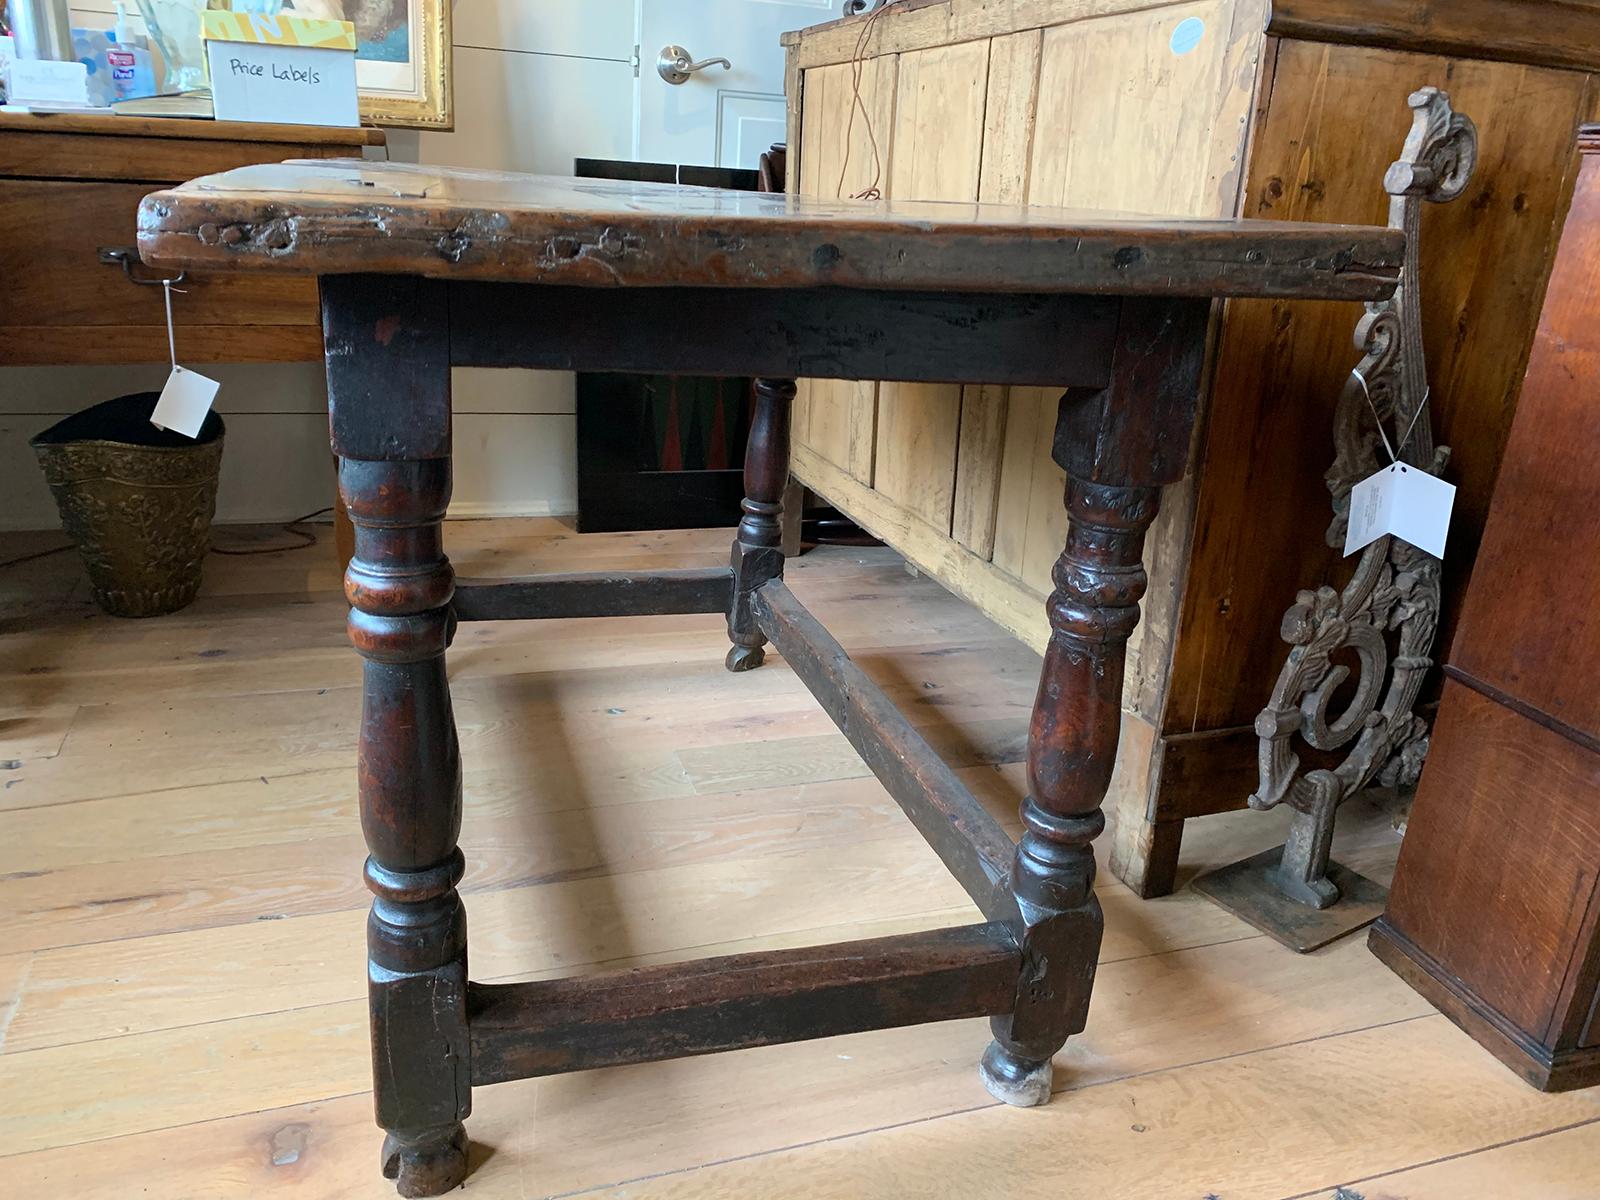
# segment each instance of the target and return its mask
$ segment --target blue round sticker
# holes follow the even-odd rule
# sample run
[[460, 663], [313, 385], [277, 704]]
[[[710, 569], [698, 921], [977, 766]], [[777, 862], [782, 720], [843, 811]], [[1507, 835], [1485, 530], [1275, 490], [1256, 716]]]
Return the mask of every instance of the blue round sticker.
[[1169, 45], [1174, 55], [1181, 56], [1193, 51], [1199, 44], [1204, 36], [1205, 28], [1204, 20], [1197, 17], [1189, 17], [1179, 22], [1173, 30]]

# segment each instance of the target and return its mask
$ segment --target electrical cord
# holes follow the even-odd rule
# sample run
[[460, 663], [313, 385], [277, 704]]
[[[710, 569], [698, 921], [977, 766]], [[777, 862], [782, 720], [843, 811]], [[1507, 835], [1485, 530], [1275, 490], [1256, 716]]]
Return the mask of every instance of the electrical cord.
[[213, 544], [210, 548], [211, 553], [227, 556], [245, 556], [284, 552], [306, 548], [317, 544], [318, 539], [315, 533], [308, 530], [296, 528], [317, 517], [333, 511], [333, 506], [329, 505], [285, 523], [280, 527], [282, 531], [301, 540], [286, 546], [269, 546], [244, 549], [228, 549]]
[[0, 560], [0, 569], [6, 568], [42, 558], [51, 556], [75, 548], [72, 542], [53, 548], [28, 554], [5, 560]]
[[[245, 549], [231, 549], [212, 545], [209, 549], [211, 553], [227, 556], [245, 556], [286, 552], [302, 549], [318, 544], [318, 538], [314, 532], [297, 528], [317, 517], [333, 511], [333, 506], [326, 506], [285, 523], [280, 527], [282, 531], [301, 540], [289, 545], [268, 546]], [[64, 552], [74, 548], [74, 543], [70, 543], [0, 561], [0, 570]]]

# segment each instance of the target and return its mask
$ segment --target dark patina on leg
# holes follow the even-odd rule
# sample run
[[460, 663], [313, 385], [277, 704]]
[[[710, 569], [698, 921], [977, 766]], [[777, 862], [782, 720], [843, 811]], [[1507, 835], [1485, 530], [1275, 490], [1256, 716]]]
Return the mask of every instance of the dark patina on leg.
[[456, 889], [464, 868], [457, 842], [461, 820], [461, 769], [444, 656], [453, 627], [454, 574], [443, 550], [442, 523], [450, 495], [450, 393], [446, 296], [435, 281], [376, 276], [327, 278], [322, 281], [331, 425], [342, 491], [355, 531], [355, 551], [346, 573], [350, 637], [364, 660], [359, 782], [362, 826], [370, 854], [364, 875], [374, 897], [368, 925], [369, 987], [376, 1119], [386, 1133], [380, 1164], [404, 1197], [437, 1196], [459, 1185], [467, 1174], [465, 1119], [471, 1108], [465, 912]]
[[1102, 916], [1093, 892], [1095, 864], [1091, 843], [1105, 827], [1100, 805], [1111, 779], [1119, 733], [1125, 643], [1138, 621], [1138, 603], [1147, 586], [1141, 556], [1144, 531], [1156, 513], [1160, 493], [1154, 487], [1115, 487], [1068, 479], [1067, 499], [1070, 521], [1066, 548], [1053, 570], [1055, 589], [1047, 603], [1052, 630], [1030, 728], [1027, 796], [1021, 809], [1025, 830], [1014, 861], [1012, 884], [1024, 917], [1024, 976], [1014, 1013], [993, 1019], [995, 1039], [981, 1062], [983, 1078], [991, 1093], [1010, 1104], [1036, 1105], [1050, 1098], [1052, 1055], [1085, 1024], [1102, 930]]
[[1105, 826], [1101, 805], [1111, 782], [1119, 739], [1125, 654], [1147, 584], [1142, 558], [1145, 533], [1157, 514], [1161, 485], [1181, 478], [1186, 467], [1210, 306], [1205, 301], [1129, 301], [1123, 305], [1110, 384], [1100, 391], [1069, 391], [1061, 402], [1053, 455], [1067, 473], [1068, 541], [1052, 572], [1054, 588], [1047, 605], [1051, 629], [1030, 728], [1027, 795], [1020, 810], [1024, 827], [1010, 879], [1021, 914], [1022, 975], [1013, 1012], [992, 1018], [993, 1040], [979, 1068], [989, 1092], [1008, 1104], [1041, 1105], [1051, 1096], [1053, 1054], [1085, 1026], [1104, 922], [1094, 891], [1095, 865], [1092, 843]]
[[381, 1164], [403, 1197], [436, 1196], [466, 1178], [466, 1139], [462, 1122], [471, 1108], [465, 911], [456, 889], [464, 868], [457, 842], [461, 817], [461, 772], [444, 658], [454, 577], [442, 552], [440, 523], [449, 494], [449, 461], [440, 459], [421, 462], [341, 462], [341, 487], [356, 527], [356, 552], [346, 576], [351, 638], [364, 659], [359, 768], [362, 825], [370, 853], [365, 874], [374, 899], [368, 924], [369, 988], [377, 1121], [387, 1131]]
[[728, 670], [738, 672], [762, 665], [766, 640], [751, 611], [750, 596], [764, 583], [783, 574], [783, 560], [781, 519], [783, 494], [788, 481], [790, 436], [790, 410], [796, 387], [792, 380], [758, 379], [754, 382], [756, 403], [745, 456], [743, 514], [733, 545], [731, 561], [734, 574], [734, 594], [728, 617], [729, 640], [733, 643], [726, 660]]

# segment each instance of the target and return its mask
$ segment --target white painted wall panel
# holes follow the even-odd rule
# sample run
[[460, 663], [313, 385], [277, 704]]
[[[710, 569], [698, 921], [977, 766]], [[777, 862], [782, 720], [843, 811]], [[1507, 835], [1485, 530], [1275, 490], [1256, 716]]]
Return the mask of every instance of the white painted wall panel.
[[575, 411], [575, 377], [569, 373], [477, 368], [457, 368], [451, 373], [455, 411], [482, 414], [508, 413], [573, 415]]
[[[458, 26], [456, 61], [457, 128], [453, 133], [391, 134], [390, 151], [393, 158], [432, 164], [569, 175], [576, 157], [628, 158], [631, 150], [634, 76], [627, 62], [468, 49]], [[575, 383], [570, 373], [472, 369], [454, 372], [456, 485], [451, 510], [453, 516], [569, 513], [576, 510]]]
[[457, 47], [484, 47], [552, 55], [629, 60], [635, 43], [636, 0], [581, 0], [577, 3], [546, 0], [466, 0], [454, 9], [454, 39]]
[[718, 164], [726, 166], [750, 167], [759, 165], [760, 158], [773, 144], [784, 141], [786, 136], [786, 104], [782, 96], [726, 92], [719, 96], [717, 118]]
[[[228, 428], [219, 493], [219, 522], [266, 522], [288, 520], [331, 503], [335, 484], [327, 431], [325, 389], [319, 364], [238, 365], [208, 365], [204, 371], [223, 384], [216, 402]], [[0, 369], [0, 529], [48, 529], [57, 523], [56, 508], [26, 441], [69, 413], [126, 393], [160, 390], [167, 373], [165, 366], [146, 364], [137, 366], [68, 368], [18, 367]]]
[[455, 57], [456, 130], [451, 133], [394, 133], [390, 148], [392, 157], [442, 165], [570, 174], [575, 156], [627, 158], [631, 145], [633, 73], [628, 63], [547, 55], [458, 48]]
[[577, 510], [575, 419], [572, 415], [458, 413], [454, 425], [455, 470], [451, 517], [569, 514]]

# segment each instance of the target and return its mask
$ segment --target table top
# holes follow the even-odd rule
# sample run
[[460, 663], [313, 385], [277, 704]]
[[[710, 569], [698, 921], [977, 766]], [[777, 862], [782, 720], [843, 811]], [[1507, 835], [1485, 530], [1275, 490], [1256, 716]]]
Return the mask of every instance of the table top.
[[1042, 207], [958, 203], [834, 200], [662, 184], [524, 175], [354, 160], [321, 160], [242, 167], [146, 197], [139, 212], [139, 244], [144, 261], [156, 267], [336, 274], [364, 272], [589, 286], [797, 288], [827, 286], [897, 290], [1380, 299], [1393, 292], [1403, 253], [1403, 234], [1389, 229], [1252, 220], [1201, 220]]

